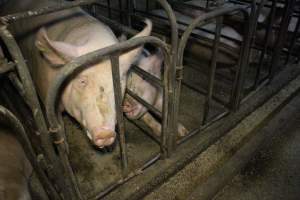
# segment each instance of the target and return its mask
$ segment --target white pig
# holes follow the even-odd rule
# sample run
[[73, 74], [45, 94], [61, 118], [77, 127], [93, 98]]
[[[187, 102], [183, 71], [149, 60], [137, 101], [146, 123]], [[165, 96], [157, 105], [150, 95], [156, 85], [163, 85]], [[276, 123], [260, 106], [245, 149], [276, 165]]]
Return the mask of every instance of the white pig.
[[22, 147], [15, 137], [12, 135], [11, 131], [1, 128], [0, 129], [0, 158], [1, 162], [0, 167], [0, 200], [29, 200], [31, 199], [29, 191], [28, 184], [29, 178], [32, 172], [32, 167], [25, 154]]
[[[160, 111], [162, 111], [163, 103], [163, 93], [162, 89], [155, 86], [146, 80], [145, 80], [139, 75], [132, 71], [129, 73], [127, 83], [127, 88], [136, 94], [145, 101], [153, 106]], [[128, 118], [133, 120], [139, 119], [142, 121], [152, 129], [153, 133], [160, 137], [161, 133], [161, 125], [148, 111], [148, 109], [128, 94], [126, 94], [123, 104], [123, 110]], [[162, 53], [160, 49], [155, 53], [151, 54], [146, 50], [144, 50], [139, 59], [135, 64], [140, 68], [156, 77], [157, 78], [161, 79], [161, 70], [163, 63], [164, 58]], [[184, 126], [179, 123], [178, 126], [178, 135], [181, 137], [185, 136], [188, 132]]]
[[[49, 14], [22, 20], [12, 24], [9, 28], [16, 38], [24, 56], [27, 61], [33, 79], [37, 87], [38, 93], [44, 103], [46, 99], [49, 87], [61, 71], [63, 66], [75, 58], [96, 50], [113, 45], [119, 42], [110, 28], [85, 12], [80, 8], [74, 8], [72, 9], [64, 10]], [[87, 134], [94, 144], [100, 148], [111, 145], [114, 141], [116, 137], [115, 129], [116, 121], [116, 115], [113, 82], [110, 60], [106, 58], [85, 68], [82, 72], [69, 81], [62, 93], [62, 97], [60, 102], [62, 110], [66, 111], [73, 117], [87, 130]], [[30, 10], [48, 6], [58, 5], [60, 1], [50, 0], [10, 0], [5, 5], [0, 8], [0, 15], [11, 13]], [[123, 96], [126, 83], [127, 72], [132, 64], [138, 57], [142, 48], [141, 46], [122, 53], [119, 58], [121, 83]], [[148, 36], [151, 32], [152, 24], [149, 20], [146, 20], [146, 27], [134, 37]]]

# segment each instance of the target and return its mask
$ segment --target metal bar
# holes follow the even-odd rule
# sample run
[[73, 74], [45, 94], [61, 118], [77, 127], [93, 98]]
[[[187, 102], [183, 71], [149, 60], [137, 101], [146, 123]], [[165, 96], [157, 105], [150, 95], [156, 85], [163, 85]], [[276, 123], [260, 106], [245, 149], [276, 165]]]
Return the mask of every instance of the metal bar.
[[110, 0], [107, 0], [108, 14], [108, 18], [112, 19], [110, 18], [112, 18], [111, 9]]
[[222, 17], [218, 17], [216, 20], [216, 27], [215, 38], [213, 46], [213, 50], [211, 60], [209, 76], [209, 82], [207, 90], [208, 90], [208, 93], [205, 99], [202, 124], [203, 126], [207, 121], [209, 113], [212, 100], [213, 91], [215, 79], [216, 66], [217, 62], [218, 48], [220, 40], [221, 31], [223, 19]]
[[211, 120], [203, 126], [200, 127], [192, 130], [183, 138], [177, 141], [177, 145], [180, 145], [184, 143], [189, 140], [189, 139], [193, 137], [201, 131], [205, 130], [207, 128], [216, 122], [222, 119], [230, 113], [229, 111], [226, 111], [218, 115]]
[[[245, 32], [244, 41], [242, 46], [242, 50], [238, 63], [238, 67], [236, 73], [234, 82], [232, 88], [231, 101], [230, 99], [231, 105], [231, 109], [235, 111], [239, 108], [241, 100], [243, 96], [244, 82], [245, 84], [246, 77], [246, 73], [248, 68], [249, 60], [249, 53], [251, 41], [253, 41], [252, 38], [254, 36], [255, 24], [256, 24], [255, 17], [255, 13], [251, 11], [250, 17], [248, 13], [249, 12], [243, 12], [245, 21], [246, 21], [245, 29], [244, 34]], [[255, 4], [256, 0], [254, 0], [252, 5], [252, 9], [255, 10]]]
[[[48, 169], [53, 169], [52, 171], [48, 171], [49, 176], [53, 176], [50, 178], [55, 181], [55, 177], [62, 177], [61, 170], [56, 170], [62, 168], [58, 160], [51, 141], [48, 134], [45, 118], [44, 118], [34, 85], [29, 72], [27, 66], [20, 50], [14, 38], [4, 25], [0, 29], [0, 36], [8, 50], [11, 56], [15, 63], [17, 63], [16, 68], [17, 71], [24, 88], [26, 99], [26, 101], [30, 102], [29, 107], [33, 113], [33, 117], [36, 123], [37, 128], [37, 132], [39, 133], [41, 141], [41, 146], [45, 154], [46, 159], [50, 164]], [[65, 181], [61, 178], [57, 180], [59, 185], [61, 186], [65, 185]]]
[[4, 16], [1, 17], [0, 20], [3, 24], [8, 24], [21, 19], [29, 18], [33, 17], [47, 14], [75, 7], [80, 6], [88, 5], [96, 2], [98, 0], [76, 0], [78, 1], [60, 3], [54, 6], [46, 7], [31, 11], [22, 12], [14, 14], [12, 14]]
[[287, 64], [289, 60], [296, 43], [297, 38], [299, 34], [300, 21], [300, 17], [298, 15], [297, 23], [293, 34], [292, 37], [290, 44], [288, 48], [288, 52], [285, 63]]
[[[207, 95], [208, 93], [208, 92], [201, 88], [197, 88], [197, 87], [190, 84], [185, 81], [182, 81], [181, 83], [188, 88], [189, 88], [193, 90], [204, 95]], [[213, 94], [212, 99], [215, 101], [225, 107], [229, 106], [228, 105], [228, 103], [223, 101], [223, 100], [218, 97], [214, 95]]]
[[289, 23], [288, 23], [295, 4], [295, 0], [286, 0], [286, 10], [284, 16], [282, 20], [278, 38], [276, 44], [277, 44], [274, 49], [275, 49], [274, 53], [272, 57], [271, 65], [269, 71], [270, 77], [270, 81], [272, 81], [278, 67], [280, 55], [281, 51], [282, 51], [286, 36], [286, 35], [288, 28]]
[[114, 55], [110, 56], [110, 58], [112, 65], [112, 70], [113, 80], [114, 92], [115, 100], [116, 106], [115, 104], [116, 109], [117, 119], [117, 124], [119, 135], [120, 152], [121, 156], [121, 161], [122, 167], [126, 175], [128, 172], [128, 160], [126, 147], [125, 134], [125, 128], [123, 112], [122, 107], [122, 100], [123, 98], [122, 93], [120, 76], [119, 65], [119, 54]]
[[[0, 106], [0, 123], [2, 123], [6, 126], [9, 126], [10, 129], [13, 129], [13, 133], [20, 136], [21, 138], [21, 143], [27, 156], [31, 163], [34, 169], [37, 173], [43, 187], [51, 199], [57, 200], [61, 200], [58, 194], [51, 183], [49, 181], [45, 173], [41, 167], [38, 161], [38, 159], [30, 141], [27, 134], [26, 133], [23, 126], [19, 120], [7, 109], [2, 106]], [[38, 156], [41, 157], [41, 155]]]
[[5, 60], [2, 64], [1, 62], [0, 69], [0, 75], [3, 74], [13, 71], [15, 68], [15, 63], [11, 62], [7, 62]]
[[277, 0], [274, 0], [272, 4], [271, 11], [271, 16], [270, 21], [268, 25], [266, 34], [264, 38], [263, 50], [262, 51], [260, 56], [259, 65], [256, 72], [254, 83], [254, 89], [256, 89], [258, 87], [260, 76], [261, 71], [263, 63], [263, 60], [269, 46], [269, 39], [271, 35], [272, 31], [272, 28], [274, 24], [275, 19], [274, 21], [276, 10], [276, 6]]
[[129, 174], [126, 178], [122, 179], [117, 182], [113, 184], [103, 191], [94, 197], [90, 197], [89, 199], [100, 199], [107, 195], [108, 194], [119, 186], [127, 182], [138, 175], [142, 173], [143, 173], [143, 171], [152, 165], [158, 160], [161, 158], [161, 155], [159, 154], [157, 155], [148, 161], [140, 168]]
[[129, 96], [133, 97], [135, 99], [144, 106], [152, 112], [157, 116], [160, 118], [162, 118], [162, 112], [160, 111], [152, 105], [147, 102], [136, 94], [130, 90], [131, 89], [126, 88], [126, 92], [127, 92]]
[[152, 84], [156, 85], [158, 87], [162, 87], [163, 85], [162, 81], [158, 78], [149, 73], [150, 72], [145, 71], [137, 66], [133, 65], [131, 69], [129, 70], [131, 70], [135, 73], [142, 77], [144, 79], [148, 81]]

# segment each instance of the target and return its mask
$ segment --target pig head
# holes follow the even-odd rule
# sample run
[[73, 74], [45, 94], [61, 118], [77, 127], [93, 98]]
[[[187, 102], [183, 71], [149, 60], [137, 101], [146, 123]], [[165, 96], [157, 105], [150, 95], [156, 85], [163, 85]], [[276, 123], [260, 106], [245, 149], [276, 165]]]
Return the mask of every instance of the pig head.
[[[115, 130], [116, 120], [116, 114], [112, 72], [110, 59], [105, 58], [99, 62], [89, 66], [67, 83], [65, 88], [62, 93], [61, 106], [63, 111], [64, 110], [77, 120], [86, 130], [88, 137], [92, 140], [93, 144], [101, 148], [111, 145], [114, 141], [116, 136]], [[37, 34], [35, 44], [41, 56], [40, 66], [38, 74], [46, 74], [46, 76], [38, 76], [36, 81], [38, 84], [40, 95], [45, 98], [49, 86], [57, 74], [65, 64], [71, 61], [72, 59], [104, 47], [115, 44], [118, 42], [112, 31], [106, 26], [98, 21], [75, 30], [67, 35], [63, 41], [51, 39], [45, 28], [41, 28]], [[124, 95], [127, 73], [131, 65], [138, 57], [143, 47], [139, 47], [122, 53], [119, 58], [120, 68], [120, 75], [122, 90], [122, 95]], [[152, 22], [146, 19], [146, 27], [134, 37], [149, 36], [152, 28]]]
[[[149, 82], [144, 80], [141, 76], [133, 72], [128, 74], [127, 88], [129, 89], [143, 99], [148, 103], [155, 106], [157, 109], [162, 110], [162, 105], [157, 103], [159, 93], [163, 92], [158, 88]], [[163, 63], [163, 56], [161, 50], [156, 53], [151, 55], [145, 49], [135, 64], [140, 68], [154, 76], [160, 79], [161, 77], [161, 67]], [[124, 111], [126, 115], [129, 119], [137, 119], [147, 112], [147, 108], [145, 107], [136, 100], [129, 95], [127, 93], [125, 96], [123, 107], [124, 105]]]

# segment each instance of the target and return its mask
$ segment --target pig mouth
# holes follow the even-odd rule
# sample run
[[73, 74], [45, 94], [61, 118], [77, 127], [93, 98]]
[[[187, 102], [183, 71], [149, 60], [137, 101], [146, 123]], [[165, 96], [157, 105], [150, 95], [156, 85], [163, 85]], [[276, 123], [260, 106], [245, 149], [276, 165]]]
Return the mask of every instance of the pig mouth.
[[[92, 135], [88, 129], [85, 129], [86, 134], [88, 137], [92, 142], [93, 146], [101, 150], [103, 150], [107, 148], [110, 149], [109, 147], [110, 146], [103, 145], [101, 146], [97, 145], [93, 142], [94, 140], [92, 136]], [[111, 146], [114, 144], [110, 145]], [[111, 150], [108, 151], [110, 152]]]

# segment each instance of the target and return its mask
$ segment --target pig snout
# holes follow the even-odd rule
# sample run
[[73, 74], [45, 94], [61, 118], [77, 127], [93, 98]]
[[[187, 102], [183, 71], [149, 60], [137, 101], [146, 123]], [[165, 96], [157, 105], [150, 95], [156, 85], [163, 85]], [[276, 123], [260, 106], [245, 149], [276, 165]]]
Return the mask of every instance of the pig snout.
[[142, 110], [142, 106], [133, 100], [126, 99], [123, 104], [123, 111], [129, 119], [136, 119], [140, 117], [142, 111], [140, 110]]
[[95, 145], [100, 148], [104, 148], [105, 146], [109, 146], [113, 144], [115, 140], [116, 136], [116, 135], [115, 131], [105, 127], [100, 127], [102, 128], [97, 128], [93, 129], [93, 141], [94, 145]]

